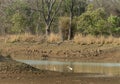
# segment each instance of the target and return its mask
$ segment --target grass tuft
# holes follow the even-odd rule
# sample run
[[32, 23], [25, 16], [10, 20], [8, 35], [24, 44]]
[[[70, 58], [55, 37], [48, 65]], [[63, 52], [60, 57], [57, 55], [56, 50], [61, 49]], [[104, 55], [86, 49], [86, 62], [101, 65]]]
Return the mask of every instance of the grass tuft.
[[48, 36], [47, 41], [50, 42], [60, 42], [62, 39], [61, 35], [52, 33]]
[[96, 37], [91, 35], [83, 36], [82, 34], [79, 34], [75, 35], [74, 39], [73, 39], [75, 43], [77, 43], [83, 45], [96, 44], [114, 44], [112, 43], [116, 44], [120, 44], [120, 38], [118, 38], [111, 36], [106, 37], [104, 36], [100, 36]]
[[11, 42], [9, 43], [20, 42], [40, 42], [44, 40], [44, 36], [42, 35], [37, 36], [39, 35], [33, 35], [26, 33], [27, 34], [14, 35], [9, 35], [5, 37], [5, 42]]

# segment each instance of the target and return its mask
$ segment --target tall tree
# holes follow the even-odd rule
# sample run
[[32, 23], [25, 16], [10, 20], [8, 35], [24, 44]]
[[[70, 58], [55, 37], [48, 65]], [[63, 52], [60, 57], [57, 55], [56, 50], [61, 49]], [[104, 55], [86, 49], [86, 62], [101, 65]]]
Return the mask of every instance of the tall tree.
[[84, 12], [87, 5], [87, 0], [65, 0], [65, 3], [67, 8], [69, 12], [70, 20], [70, 24], [68, 36], [68, 40], [70, 40], [72, 37], [72, 24], [74, 16], [79, 16]]
[[42, 6], [41, 11], [44, 18], [44, 19], [46, 26], [46, 36], [48, 36], [50, 34], [51, 30], [50, 28], [53, 21], [55, 17], [59, 10], [63, 0], [58, 0], [60, 1], [54, 0], [42, 0], [42, 5], [41, 3]]
[[68, 40], [70, 40], [72, 35], [71, 32], [72, 34], [72, 27], [73, 15], [74, 17], [73, 12], [74, 8], [75, 4], [74, 5], [74, 0], [71, 0], [70, 3], [69, 7], [70, 11], [70, 25], [68, 37]]

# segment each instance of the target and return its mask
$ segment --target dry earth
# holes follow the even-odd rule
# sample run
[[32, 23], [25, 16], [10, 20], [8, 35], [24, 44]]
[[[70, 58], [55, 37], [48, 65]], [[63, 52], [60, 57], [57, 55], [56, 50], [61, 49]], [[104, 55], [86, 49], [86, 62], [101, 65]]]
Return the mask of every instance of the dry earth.
[[[0, 47], [0, 51], [2, 55], [0, 55], [0, 84], [120, 84], [120, 77], [82, 77], [89, 74], [82, 74], [66, 73], [62, 73], [47, 71], [39, 70], [26, 64], [17, 62], [12, 59], [38, 59], [45, 58], [45, 57], [49, 59], [50, 58], [65, 59], [81, 61], [88, 61], [107, 62], [120, 62], [120, 45], [112, 44], [99, 45], [95, 44], [89, 45], [79, 45], [74, 43], [68, 42], [63, 42], [65, 43], [57, 44], [49, 44], [43, 43], [45, 44], [33, 43], [1, 43]], [[4, 57], [2, 56], [3, 54], [4, 56]]]

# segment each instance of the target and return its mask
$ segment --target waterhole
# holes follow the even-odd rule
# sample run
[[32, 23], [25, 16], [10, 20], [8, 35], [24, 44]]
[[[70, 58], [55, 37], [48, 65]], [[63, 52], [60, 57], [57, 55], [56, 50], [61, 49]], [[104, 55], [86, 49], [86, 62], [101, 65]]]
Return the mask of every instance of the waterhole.
[[82, 73], [97, 74], [101, 74], [107, 76], [120, 76], [120, 63], [101, 63], [85, 62], [75, 62], [71, 61], [73, 62], [69, 61], [55, 61], [51, 60], [53, 61], [49, 60], [51, 61], [47, 60], [17, 60], [17, 61], [28, 64], [36, 68], [43, 70], [48, 70], [52, 71], [63, 72], [68, 73], [66, 72], [71, 73]]

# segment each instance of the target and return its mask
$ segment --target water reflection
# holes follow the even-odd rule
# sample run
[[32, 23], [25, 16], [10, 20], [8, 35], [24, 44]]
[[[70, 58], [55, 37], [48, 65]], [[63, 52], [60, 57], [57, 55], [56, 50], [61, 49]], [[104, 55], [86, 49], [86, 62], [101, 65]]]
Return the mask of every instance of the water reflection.
[[17, 60], [17, 61], [25, 63], [40, 69], [44, 70], [48, 70], [61, 72], [65, 72], [80, 73], [90, 73], [95, 74], [95, 73], [99, 74], [103, 74], [113, 76], [120, 76], [120, 63], [90, 63], [84, 62], [86, 63], [82, 62], [75, 62], [67, 61], [69, 62], [65, 61], [55, 61], [51, 60], [53, 61], [45, 60]]

